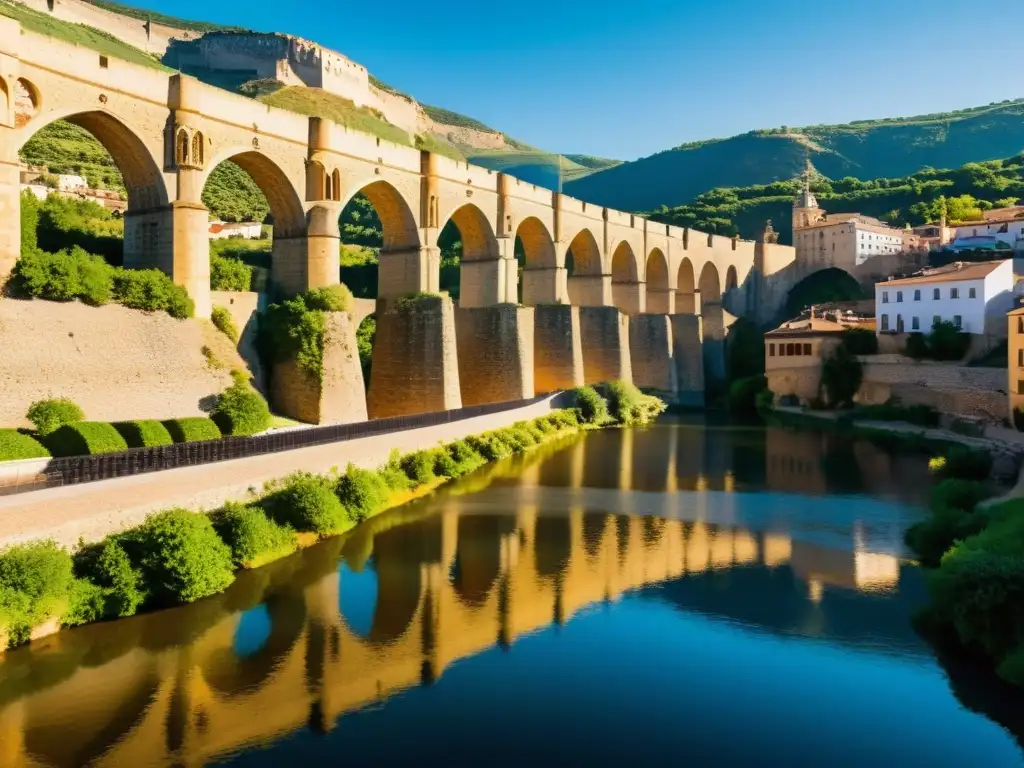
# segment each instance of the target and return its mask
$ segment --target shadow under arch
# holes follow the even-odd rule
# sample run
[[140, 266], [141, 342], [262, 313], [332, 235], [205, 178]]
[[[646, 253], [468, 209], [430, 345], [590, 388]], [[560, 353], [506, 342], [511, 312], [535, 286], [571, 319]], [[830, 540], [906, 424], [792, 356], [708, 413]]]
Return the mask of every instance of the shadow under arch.
[[252, 149], [233, 148], [222, 152], [208, 164], [201, 178], [204, 187], [214, 169], [224, 162], [229, 160], [237, 165], [248, 174], [267, 199], [274, 227], [274, 239], [294, 237], [304, 235], [306, 231], [306, 216], [300, 195], [282, 168], [272, 159], [261, 151]]
[[561, 279], [557, 267], [557, 256], [553, 238], [544, 223], [537, 218], [530, 216], [520, 221], [516, 229], [515, 242], [515, 251], [519, 264], [523, 271], [520, 282], [520, 299], [522, 304], [529, 306], [555, 302], [561, 294], [557, 282]]
[[154, 156], [138, 133], [122, 120], [110, 113], [102, 110], [64, 112], [56, 111], [35, 117], [26, 127], [20, 137], [21, 143], [15, 148], [19, 153], [33, 137], [62, 120], [82, 128], [90, 134], [106, 149], [123, 178], [128, 200], [128, 210], [135, 211], [166, 206], [171, 198], [161, 169], [162, 161]]
[[611, 260], [612, 302], [621, 311], [625, 313], [638, 313], [643, 311], [644, 307], [643, 296], [640, 278], [640, 271], [635, 253], [627, 241], [622, 241], [615, 247]]
[[534, 540], [536, 569], [539, 577], [553, 579], [563, 574], [569, 565], [572, 553], [572, 540], [571, 519], [566, 515], [560, 514], [546, 515], [542, 514], [537, 516]]
[[847, 301], [866, 298], [867, 294], [854, 276], [839, 267], [829, 267], [809, 273], [790, 289], [786, 299], [784, 320], [799, 316], [801, 312], [812, 305], [841, 301]]
[[500, 256], [496, 237], [492, 226], [483, 211], [473, 203], [466, 203], [455, 210], [441, 226], [438, 230], [443, 231], [448, 224], [452, 223], [457, 228], [461, 238], [462, 249], [461, 254], [461, 261], [479, 261], [496, 260]]
[[514, 517], [505, 515], [460, 515], [457, 522], [458, 540], [455, 557], [449, 572], [449, 578], [456, 594], [463, 603], [472, 608], [479, 608], [485, 604], [501, 573], [501, 553], [502, 537], [515, 531]]
[[373, 244], [385, 251], [417, 248], [421, 245], [419, 229], [413, 207], [397, 188], [387, 181], [379, 179], [368, 183], [354, 190], [345, 202], [343, 213], [358, 195], [364, 196], [371, 204], [381, 225], [381, 236], [379, 244]]
[[680, 263], [677, 274], [676, 305], [675, 309], [677, 314], [697, 314], [697, 302], [695, 273], [693, 265], [688, 257], [684, 257]]
[[584, 228], [574, 235], [566, 252], [565, 261], [567, 280], [567, 293], [570, 304], [581, 306], [603, 306], [606, 302], [601, 252], [598, 242], [590, 229]]
[[647, 313], [664, 314], [669, 314], [673, 311], [674, 305], [670, 298], [671, 294], [668, 260], [661, 248], [654, 248], [647, 257], [645, 268], [646, 292], [646, 309]]

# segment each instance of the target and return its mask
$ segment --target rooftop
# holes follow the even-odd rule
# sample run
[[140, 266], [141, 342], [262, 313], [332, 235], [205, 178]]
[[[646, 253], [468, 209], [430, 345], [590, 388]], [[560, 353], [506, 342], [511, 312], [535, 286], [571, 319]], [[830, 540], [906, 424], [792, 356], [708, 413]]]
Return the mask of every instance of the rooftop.
[[807, 336], [827, 334], [841, 333], [848, 329], [846, 325], [814, 316], [797, 318], [786, 322], [777, 328], [766, 333], [765, 337], [771, 337], [807, 335]]
[[946, 266], [926, 270], [919, 274], [905, 278], [882, 281], [876, 285], [884, 286], [962, 281], [983, 279], [1010, 260], [991, 261], [971, 263], [955, 262]]

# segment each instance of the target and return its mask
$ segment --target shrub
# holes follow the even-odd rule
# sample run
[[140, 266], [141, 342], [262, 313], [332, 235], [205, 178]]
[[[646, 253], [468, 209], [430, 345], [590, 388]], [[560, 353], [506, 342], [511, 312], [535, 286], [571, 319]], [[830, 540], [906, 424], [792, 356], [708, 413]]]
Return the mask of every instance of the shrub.
[[579, 422], [587, 424], [601, 424], [609, 418], [608, 405], [604, 399], [592, 386], [582, 386], [572, 390], [572, 401], [579, 414]]
[[422, 450], [407, 455], [401, 458], [400, 465], [402, 470], [414, 485], [424, 485], [432, 481], [435, 477], [434, 472], [435, 456], [433, 451]]
[[977, 513], [954, 507], [938, 506], [932, 512], [928, 519], [915, 524], [906, 531], [904, 538], [906, 544], [925, 567], [937, 567], [942, 557], [956, 543], [981, 531], [987, 522], [984, 516]]
[[37, 250], [24, 254], [16, 264], [12, 276], [15, 288], [32, 297], [55, 301], [71, 301], [77, 299], [95, 306], [107, 303], [111, 300], [114, 270], [99, 256], [91, 255], [79, 246], [75, 246], [70, 249], [52, 253]]
[[665, 404], [657, 398], [645, 395], [631, 382], [623, 381], [612, 381], [607, 384], [608, 396], [608, 408], [611, 417], [621, 424], [626, 425], [648, 422], [655, 417], [665, 409]]
[[234, 564], [239, 567], [251, 568], [284, 557], [297, 549], [298, 545], [296, 534], [290, 527], [277, 524], [260, 508], [238, 504], [229, 504], [211, 516], [211, 521], [217, 534], [230, 547]]
[[38, 401], [33, 403], [27, 411], [26, 417], [35, 427], [40, 436], [47, 436], [62, 426], [76, 422], [80, 422], [85, 419], [85, 415], [81, 408], [71, 400], [62, 398]]
[[581, 423], [580, 415], [577, 409], [561, 409], [551, 412], [546, 418], [556, 425], [560, 431], [577, 427]]
[[93, 455], [121, 452], [128, 449], [128, 444], [111, 423], [104, 422], [80, 422], [60, 427], [45, 439], [45, 443], [54, 457]]
[[481, 466], [484, 462], [483, 457], [473, 449], [473, 447], [465, 440], [458, 440], [448, 445], [446, 449], [455, 465], [455, 474], [451, 475], [453, 477], [461, 476], [473, 471]]
[[822, 360], [821, 369], [821, 384], [827, 396], [828, 403], [834, 407], [843, 407], [851, 405], [854, 397], [859, 389], [863, 375], [863, 367], [859, 360], [850, 354], [844, 345], [840, 345], [827, 357]]
[[116, 269], [113, 278], [113, 296], [115, 301], [127, 307], [147, 311], [164, 311], [173, 317], [182, 319], [194, 316], [194, 304], [184, 288], [174, 284], [170, 277], [156, 269], [138, 270]]
[[249, 436], [264, 431], [270, 427], [272, 419], [267, 402], [259, 393], [246, 382], [237, 377], [235, 383], [221, 394], [211, 416], [224, 435]]
[[219, 439], [223, 436], [218, 426], [213, 420], [203, 417], [191, 417], [185, 418], [168, 420], [161, 423], [167, 430], [174, 443], [196, 442]]
[[321, 380], [322, 376], [325, 322], [323, 312], [310, 310], [301, 295], [273, 305], [261, 315], [259, 325], [259, 345], [269, 364], [293, 361], [305, 372], [317, 381]]
[[106, 616], [106, 596], [103, 588], [85, 579], [73, 579], [68, 589], [66, 607], [61, 616], [60, 623], [62, 627], [72, 627], [101, 620]]
[[772, 410], [774, 405], [774, 393], [769, 389], [765, 388], [759, 392], [755, 398], [755, 408], [760, 413], [764, 413]]
[[736, 414], [754, 414], [758, 409], [758, 397], [767, 387], [767, 378], [762, 375], [757, 375], [739, 379], [730, 384], [727, 398], [729, 410]]
[[140, 420], [136, 421], [120, 422], [112, 425], [122, 437], [130, 448], [137, 448], [163, 446], [170, 445], [174, 442], [165, 426], [161, 422], [154, 420]]
[[841, 343], [851, 355], [873, 355], [878, 353], [878, 342], [876, 334], [870, 330], [862, 328], [848, 328], [842, 332]]
[[217, 291], [249, 291], [252, 284], [252, 267], [239, 259], [232, 257], [226, 257], [216, 253], [210, 253], [210, 267], [211, 289]]
[[909, 357], [917, 360], [926, 359], [929, 355], [928, 341], [923, 334], [919, 332], [914, 332], [909, 335], [906, 341], [904, 350], [904, 354]]
[[487, 461], [496, 461], [510, 456], [514, 451], [513, 447], [504, 441], [498, 433], [491, 432], [481, 435], [467, 437], [466, 442], [472, 449]]
[[342, 533], [354, 525], [354, 518], [349, 515], [327, 480], [307, 473], [296, 473], [287, 479], [284, 487], [265, 499], [265, 508], [273, 520], [283, 526], [289, 526], [297, 531], [326, 535]]
[[75, 568], [78, 575], [87, 579], [102, 590], [103, 598], [103, 606], [102, 615], [106, 617], [124, 617], [134, 615], [147, 599], [147, 595], [141, 570], [133, 565], [128, 555], [116, 537], [110, 537], [101, 543], [81, 550], [75, 557]]
[[1014, 685], [1020, 687], [1024, 687], [1024, 645], [1017, 647], [1014, 651], [1010, 652], [997, 667], [997, 673], [999, 677]]
[[980, 482], [956, 478], [950, 478], [942, 481], [932, 488], [931, 497], [933, 508], [945, 506], [970, 511], [981, 501], [989, 497], [988, 487]]
[[391, 493], [387, 480], [379, 473], [359, 468], [349, 464], [346, 471], [338, 480], [335, 487], [335, 493], [351, 518], [360, 522], [384, 509], [390, 501]]
[[229, 311], [225, 308], [220, 306], [215, 306], [211, 313], [211, 321], [215, 327], [223, 333], [237, 345], [240, 337], [239, 332]]
[[12, 429], [0, 429], [0, 461], [8, 461], [50, 457], [50, 452], [41, 444], [31, 436]]
[[949, 448], [943, 457], [944, 461], [936, 464], [933, 470], [939, 478], [958, 478], [968, 480], [982, 481], [988, 478], [992, 464], [992, 457], [988, 452], [969, 448], [961, 445], [956, 445]]
[[51, 540], [10, 548], [0, 552], [0, 629], [7, 631], [8, 647], [27, 641], [32, 629], [65, 609], [73, 578], [71, 556]]
[[302, 296], [308, 309], [312, 311], [339, 312], [347, 312], [352, 309], [353, 299], [351, 292], [344, 284], [336, 285], [310, 289]]
[[208, 516], [181, 509], [172, 509], [151, 517], [141, 526], [120, 536], [120, 540], [133, 564], [140, 568], [152, 601], [159, 605], [191, 602], [221, 592], [234, 581], [231, 550], [217, 535]]
[[966, 353], [970, 343], [970, 336], [962, 331], [949, 321], [939, 321], [933, 325], [932, 330], [928, 337], [928, 350], [931, 357], [936, 360], [943, 361], [957, 361], [962, 359]]

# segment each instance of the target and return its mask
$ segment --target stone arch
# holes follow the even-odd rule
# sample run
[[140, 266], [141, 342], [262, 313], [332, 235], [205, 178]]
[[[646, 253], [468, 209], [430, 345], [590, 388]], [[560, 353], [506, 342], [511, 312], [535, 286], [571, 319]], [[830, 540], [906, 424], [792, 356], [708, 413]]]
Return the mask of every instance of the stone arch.
[[10, 90], [6, 79], [0, 74], [0, 123], [7, 125], [13, 125], [11, 118], [11, 103]]
[[175, 150], [174, 154], [175, 158], [175, 164], [179, 167], [187, 167], [191, 165], [191, 137], [188, 127], [181, 126], [177, 128], [175, 135]]
[[208, 166], [202, 180], [204, 184], [209, 177], [209, 173], [224, 161], [231, 160], [245, 171], [264, 194], [269, 205], [274, 227], [275, 257], [278, 250], [277, 244], [279, 239], [303, 236], [306, 231], [306, 217], [301, 198], [288, 176], [276, 162], [260, 150], [237, 147], [225, 151], [215, 158]]
[[646, 284], [646, 311], [650, 313], [663, 314], [673, 314], [675, 305], [674, 296], [671, 288], [668, 261], [663, 251], [659, 248], [654, 248], [648, 256], [645, 270]]
[[702, 345], [705, 375], [705, 391], [712, 397], [716, 396], [719, 387], [725, 376], [725, 317], [722, 305], [722, 294], [720, 273], [716, 265], [709, 260], [703, 266], [699, 277], [700, 311], [702, 321], [701, 325], [703, 341]]
[[677, 273], [676, 312], [680, 314], [697, 314], [699, 310], [697, 303], [695, 272], [692, 262], [688, 257], [684, 257], [680, 263]]
[[345, 201], [346, 205], [358, 194], [364, 195], [371, 203], [381, 223], [382, 237], [381, 247], [384, 251], [417, 248], [421, 245], [416, 219], [412, 207], [396, 187], [384, 180], [376, 180], [365, 185], [353, 192]]
[[590, 229], [584, 227], [572, 239], [566, 253], [565, 260], [567, 279], [567, 294], [571, 304], [583, 306], [606, 306], [611, 304], [612, 299], [611, 295], [610, 276], [603, 274], [603, 262], [599, 245]]
[[645, 287], [640, 278], [640, 271], [637, 258], [628, 242], [623, 240], [614, 248], [611, 263], [612, 300], [614, 305], [625, 314], [637, 314], [645, 311]]
[[491, 224], [484, 213], [475, 205], [471, 203], [466, 203], [454, 211], [439, 229], [443, 230], [450, 221], [457, 227], [461, 237], [462, 247], [461, 261], [485, 261], [496, 260], [500, 256], [496, 237]]
[[14, 85], [14, 128], [20, 128], [28, 123], [41, 112], [42, 105], [42, 99], [38, 88], [30, 81], [24, 78], [18, 78]]
[[327, 175], [325, 167], [318, 161], [314, 160], [307, 163], [306, 186], [306, 196], [308, 201], [318, 201], [326, 199], [326, 189]]
[[521, 221], [515, 231], [516, 243], [522, 250], [522, 303], [529, 306], [545, 303], [557, 303], [565, 294], [565, 272], [557, 269], [557, 256], [554, 242], [546, 226], [537, 217], [527, 217]]
[[734, 265], [730, 265], [727, 270], [726, 274], [725, 291], [727, 292], [736, 289], [738, 286], [738, 277], [736, 268]]
[[705, 263], [701, 270], [698, 287], [701, 297], [702, 306], [707, 303], [720, 302], [722, 296], [721, 283], [718, 268], [714, 263], [709, 261]]
[[487, 601], [501, 573], [501, 538], [515, 528], [507, 516], [486, 515], [460, 515], [457, 522], [457, 547], [449, 574], [449, 578], [454, 591], [462, 603], [471, 608], [481, 608]]

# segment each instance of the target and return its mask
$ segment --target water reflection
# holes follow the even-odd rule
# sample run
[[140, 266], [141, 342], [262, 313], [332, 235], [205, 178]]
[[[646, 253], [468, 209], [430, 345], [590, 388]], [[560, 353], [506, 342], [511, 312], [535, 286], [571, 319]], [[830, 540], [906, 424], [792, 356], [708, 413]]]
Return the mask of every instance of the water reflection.
[[[445, 680], [460, 660], [473, 659], [494, 646], [514, 654], [529, 638], [623, 597], [774, 636], [806, 638], [931, 665], [930, 652], [910, 630], [908, 614], [923, 599], [919, 573], [901, 562], [900, 533], [916, 512], [904, 503], [918, 501], [926, 469], [921, 457], [897, 456], [823, 435], [672, 424], [648, 429], [596, 433], [513, 460], [341, 538], [242, 577], [227, 594], [183, 609], [67, 632], [6, 656], [0, 666], [0, 766], [196, 766], [306, 732], [327, 733], [339, 727], [347, 713], [368, 712], [403, 691]], [[477, 696], [513, 694], [481, 676]]]

